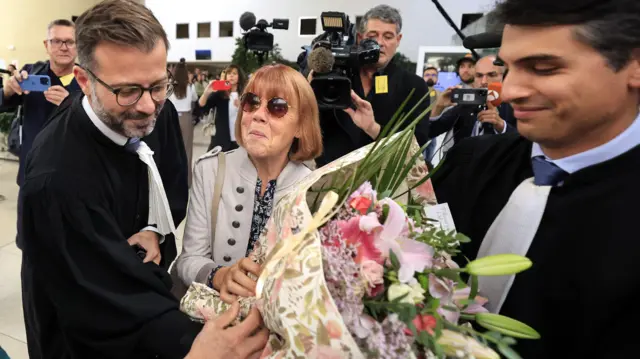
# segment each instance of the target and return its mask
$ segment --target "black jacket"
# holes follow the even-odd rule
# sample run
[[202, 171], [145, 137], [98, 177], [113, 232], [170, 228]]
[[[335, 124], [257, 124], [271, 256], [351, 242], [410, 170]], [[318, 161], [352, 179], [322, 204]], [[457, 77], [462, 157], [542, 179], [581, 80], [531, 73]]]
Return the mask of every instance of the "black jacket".
[[[351, 80], [353, 89], [360, 97], [371, 102], [376, 120], [382, 128], [389, 123], [395, 112], [409, 95], [411, 91], [415, 89], [414, 93], [403, 112], [407, 112], [426, 94], [428, 89], [423, 79], [398, 67], [392, 60], [377, 76], [388, 75], [388, 94], [375, 94], [375, 78], [369, 96], [365, 97], [359, 73], [358, 71]], [[323, 134], [324, 153], [316, 159], [317, 166], [322, 166], [374, 141], [371, 137], [367, 135], [364, 131], [357, 127], [348, 114], [341, 110], [321, 110], [320, 115], [320, 121]], [[420, 146], [428, 142], [429, 127], [428, 114], [416, 128], [416, 137]], [[430, 106], [428, 96], [412, 115], [413, 119]]]
[[[466, 138], [471, 137], [477, 118], [476, 112], [464, 106], [456, 106], [444, 112], [437, 120], [430, 121], [430, 128], [429, 137], [434, 138], [447, 132], [452, 129], [454, 130], [454, 144]], [[517, 121], [514, 116], [513, 109], [508, 103], [502, 103], [498, 108], [500, 117], [506, 122], [506, 133], [513, 132], [517, 132]]]
[[[24, 167], [25, 159], [30, 149], [35, 138], [41, 130], [48, 119], [57, 107], [56, 105], [47, 101], [42, 92], [31, 92], [26, 95], [15, 95], [5, 100], [0, 93], [0, 107], [14, 107], [23, 104], [23, 110], [22, 142], [20, 150], [20, 159], [18, 176], [17, 181], [18, 185], [22, 185], [24, 178]], [[32, 66], [27, 65], [22, 69], [32, 75], [48, 75], [51, 80], [51, 87], [56, 85], [63, 86], [57, 75], [50, 69], [48, 60], [46, 63], [37, 63]], [[81, 89], [74, 78], [65, 88], [70, 94]]]
[[216, 133], [212, 138], [212, 142], [210, 148], [221, 146], [223, 151], [228, 151], [236, 148], [232, 146], [231, 135], [229, 125], [229, 99], [224, 91], [218, 91], [210, 94], [204, 107], [201, 108], [202, 113], [208, 113], [211, 109], [215, 109], [216, 111], [214, 123], [215, 123]]

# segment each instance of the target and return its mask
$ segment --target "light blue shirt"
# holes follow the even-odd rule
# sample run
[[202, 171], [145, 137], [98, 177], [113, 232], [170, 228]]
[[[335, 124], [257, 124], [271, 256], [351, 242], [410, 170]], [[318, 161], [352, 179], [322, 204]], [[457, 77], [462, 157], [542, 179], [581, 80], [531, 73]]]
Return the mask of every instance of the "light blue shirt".
[[532, 158], [538, 156], [544, 156], [546, 160], [556, 165], [568, 173], [571, 174], [587, 167], [608, 161], [629, 151], [640, 144], [640, 115], [638, 115], [632, 124], [626, 130], [610, 141], [602, 145], [584, 152], [556, 160], [552, 160], [544, 154], [539, 144], [533, 142], [532, 151]]

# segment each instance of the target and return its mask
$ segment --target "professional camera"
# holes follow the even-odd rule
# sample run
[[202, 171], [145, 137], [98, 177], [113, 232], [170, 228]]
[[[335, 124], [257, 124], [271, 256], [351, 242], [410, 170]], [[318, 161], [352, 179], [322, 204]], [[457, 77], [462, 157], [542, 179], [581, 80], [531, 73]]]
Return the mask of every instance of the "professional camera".
[[377, 63], [380, 53], [380, 47], [375, 40], [365, 39], [359, 44], [355, 44], [355, 25], [350, 23], [348, 16], [344, 13], [338, 12], [322, 12], [321, 17], [324, 33], [316, 38], [311, 45], [312, 52], [301, 54], [299, 65], [304, 74], [306, 67], [315, 72], [311, 83], [320, 109], [344, 109], [351, 106], [351, 78], [362, 66]]
[[272, 27], [274, 29], [279, 29], [288, 30], [289, 24], [289, 19], [274, 19], [272, 23], [268, 23], [265, 19], [261, 19], [256, 22], [256, 18], [254, 14], [250, 12], [246, 12], [241, 15], [239, 22], [241, 27], [245, 32], [243, 36], [244, 47], [248, 50], [256, 52], [260, 61], [262, 62], [266, 54], [274, 48], [274, 36], [266, 31], [267, 27]]

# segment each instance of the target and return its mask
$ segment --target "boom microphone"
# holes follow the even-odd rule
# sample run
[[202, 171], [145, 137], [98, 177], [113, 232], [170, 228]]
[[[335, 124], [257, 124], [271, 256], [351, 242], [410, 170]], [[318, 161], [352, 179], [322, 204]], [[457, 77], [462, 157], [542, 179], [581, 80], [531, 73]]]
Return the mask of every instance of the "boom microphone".
[[490, 103], [496, 107], [498, 107], [502, 102], [501, 92], [502, 90], [502, 83], [500, 82], [495, 82], [493, 83], [489, 83], [488, 85], [487, 100], [491, 102]]
[[256, 24], [256, 19], [255, 15], [251, 12], [244, 12], [240, 17], [239, 22], [240, 26], [244, 31], [248, 31], [253, 28]]
[[501, 46], [502, 38], [502, 33], [487, 32], [466, 37], [463, 41], [463, 46], [468, 49], [477, 49], [498, 48]]
[[319, 46], [309, 53], [307, 60], [308, 67], [312, 70], [317, 74], [327, 73], [331, 71], [335, 62], [335, 59], [330, 49], [321, 46]]

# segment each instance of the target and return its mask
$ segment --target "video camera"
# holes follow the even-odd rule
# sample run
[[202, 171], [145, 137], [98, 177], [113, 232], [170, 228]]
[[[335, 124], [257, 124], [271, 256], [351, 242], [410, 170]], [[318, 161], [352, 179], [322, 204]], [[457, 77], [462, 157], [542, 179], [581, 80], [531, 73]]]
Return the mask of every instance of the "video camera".
[[365, 39], [358, 45], [355, 41], [356, 26], [350, 23], [349, 18], [344, 12], [322, 12], [321, 17], [324, 33], [313, 40], [310, 52], [303, 52], [299, 58], [299, 65], [303, 73], [313, 70], [314, 74], [311, 84], [315, 94], [320, 109], [344, 109], [351, 106], [351, 77], [361, 66], [377, 63], [380, 55], [380, 46], [375, 40]]
[[267, 27], [272, 27], [274, 29], [279, 29], [288, 30], [289, 24], [289, 19], [274, 19], [272, 23], [268, 23], [265, 19], [261, 19], [256, 22], [256, 16], [251, 12], [246, 12], [241, 15], [239, 22], [241, 27], [245, 32], [243, 36], [243, 42], [246, 49], [252, 51], [256, 52], [261, 63], [263, 61], [266, 54], [274, 48], [274, 36], [266, 31]]

